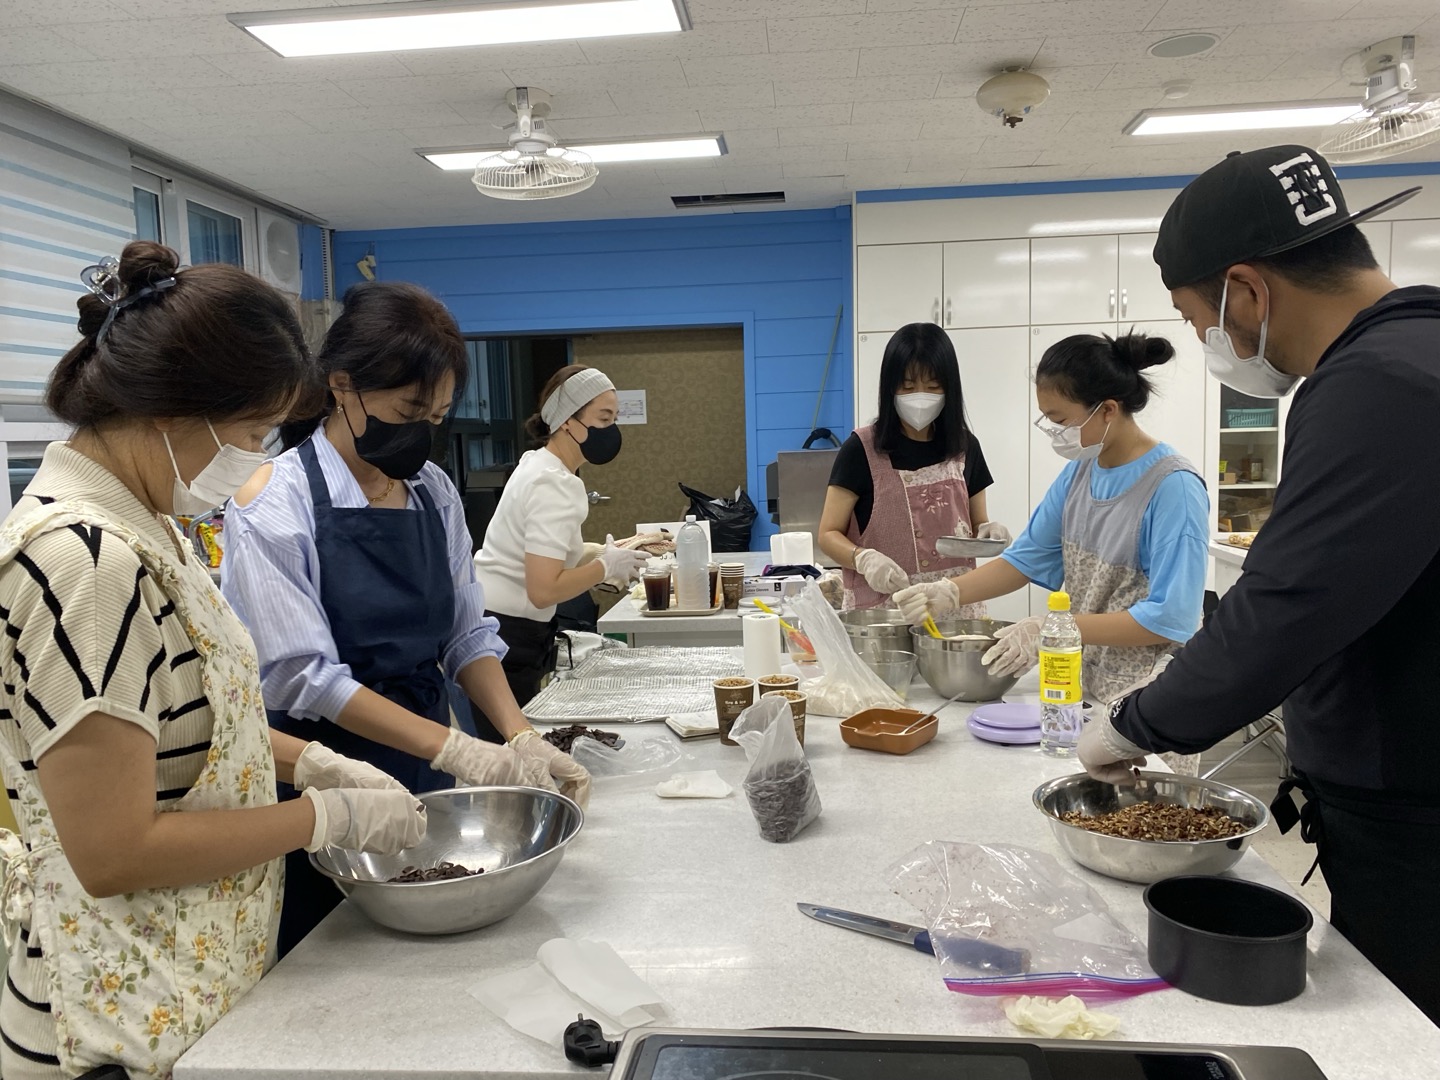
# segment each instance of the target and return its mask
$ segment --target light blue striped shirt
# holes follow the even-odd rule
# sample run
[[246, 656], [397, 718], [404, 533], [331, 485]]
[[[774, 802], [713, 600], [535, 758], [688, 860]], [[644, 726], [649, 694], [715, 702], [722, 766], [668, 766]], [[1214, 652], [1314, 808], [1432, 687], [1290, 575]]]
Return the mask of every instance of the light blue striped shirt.
[[[335, 718], [361, 685], [340, 660], [320, 593], [321, 571], [314, 541], [315, 515], [307, 476], [297, 448], [275, 457], [271, 478], [259, 495], [243, 508], [232, 501], [226, 508], [222, 568], [222, 592], [253, 635], [259, 656], [265, 706], [304, 719]], [[439, 466], [427, 462], [420, 474], [445, 525], [455, 596], [455, 620], [441, 657], [444, 672], [450, 679], [475, 660], [486, 656], [503, 657], [508, 649], [497, 634], [498, 620], [486, 615], [483, 590], [475, 577], [471, 545], [459, 494]], [[335, 508], [363, 508], [369, 504], [359, 484], [335, 449], [318, 429], [313, 444]], [[407, 482], [407, 509], [419, 510], [412, 482]]]

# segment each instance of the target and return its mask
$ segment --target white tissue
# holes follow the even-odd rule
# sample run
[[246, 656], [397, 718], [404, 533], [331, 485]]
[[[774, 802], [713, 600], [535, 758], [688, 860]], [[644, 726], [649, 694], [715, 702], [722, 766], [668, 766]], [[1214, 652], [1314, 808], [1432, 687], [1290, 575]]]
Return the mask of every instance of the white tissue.
[[469, 994], [519, 1032], [538, 1040], [561, 1047], [565, 1030], [581, 1013], [598, 1022], [607, 1033], [620, 1033], [629, 1028], [654, 1023], [665, 1006], [659, 995], [638, 977], [607, 943], [554, 938], [539, 948], [538, 962], [519, 970], [487, 978], [469, 988]]
[[1018, 1028], [1051, 1039], [1062, 1038], [1088, 1040], [1107, 1037], [1119, 1029], [1119, 1020], [1109, 1014], [1090, 1010], [1080, 998], [1073, 995], [1057, 1000], [1041, 997], [1023, 995], [1006, 1003], [1004, 1007], [1007, 1018]]
[[696, 772], [680, 773], [658, 784], [656, 788], [656, 795], [662, 798], [706, 798], [715, 799], [727, 797], [734, 789], [713, 770]]
[[771, 566], [779, 566], [814, 565], [814, 536], [809, 532], [794, 531], [774, 534], [770, 537], [771, 555]]

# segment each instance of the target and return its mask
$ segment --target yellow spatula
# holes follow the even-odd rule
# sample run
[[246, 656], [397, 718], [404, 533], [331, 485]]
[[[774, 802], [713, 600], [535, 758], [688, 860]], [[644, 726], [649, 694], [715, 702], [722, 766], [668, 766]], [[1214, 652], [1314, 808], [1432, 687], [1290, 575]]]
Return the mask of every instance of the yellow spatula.
[[944, 636], [939, 632], [938, 627], [931, 615], [928, 612], [923, 623], [923, 627], [932, 638], [939, 640], [943, 640]]
[[780, 624], [784, 629], [791, 632], [795, 632], [795, 628], [785, 621], [778, 613], [762, 600], [757, 597], [754, 602], [763, 612], [774, 615], [779, 618]]

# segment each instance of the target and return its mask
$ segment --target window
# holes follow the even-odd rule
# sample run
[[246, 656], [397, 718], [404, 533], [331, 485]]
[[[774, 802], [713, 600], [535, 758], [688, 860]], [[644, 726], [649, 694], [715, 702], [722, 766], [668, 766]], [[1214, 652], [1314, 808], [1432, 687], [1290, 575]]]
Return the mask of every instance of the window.
[[158, 194], [137, 186], [133, 188], [136, 239], [162, 242], [160, 199]]
[[187, 231], [191, 264], [212, 263], [226, 263], [243, 268], [245, 264], [243, 247], [241, 219], [192, 200], [186, 200]]

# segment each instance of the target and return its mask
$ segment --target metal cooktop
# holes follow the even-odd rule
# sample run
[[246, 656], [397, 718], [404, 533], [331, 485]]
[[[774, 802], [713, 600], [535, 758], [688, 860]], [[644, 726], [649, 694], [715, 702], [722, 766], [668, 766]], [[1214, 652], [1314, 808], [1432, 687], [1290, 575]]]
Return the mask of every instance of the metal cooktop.
[[647, 1029], [627, 1033], [611, 1074], [612, 1080], [1059, 1080], [1325, 1080], [1324, 1075], [1307, 1053], [1296, 1048], [1088, 1042], [859, 1034], [823, 1031], [726, 1031]]

